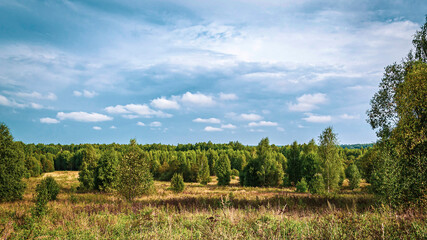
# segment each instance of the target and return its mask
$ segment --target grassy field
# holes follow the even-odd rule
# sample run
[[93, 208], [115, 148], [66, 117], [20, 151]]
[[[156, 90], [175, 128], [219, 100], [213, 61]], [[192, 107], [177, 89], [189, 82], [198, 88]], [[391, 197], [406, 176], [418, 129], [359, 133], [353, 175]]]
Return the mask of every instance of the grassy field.
[[422, 208], [412, 208], [397, 211], [376, 203], [372, 195], [366, 193], [363, 186], [361, 190], [355, 192], [345, 190], [333, 196], [320, 196], [296, 193], [290, 188], [251, 188], [238, 186], [238, 179], [232, 179], [232, 185], [227, 187], [217, 187], [215, 178], [206, 187], [196, 183], [187, 183], [184, 192], [176, 194], [169, 190], [169, 182], [155, 182], [156, 192], [148, 196], [144, 196], [131, 203], [124, 202], [113, 193], [76, 193], [78, 172], [55, 172], [42, 175], [54, 177], [62, 187], [57, 200], [48, 203], [49, 210], [45, 216], [36, 219], [31, 213], [34, 203], [35, 186], [43, 177], [26, 179], [28, 187], [23, 200], [11, 203], [0, 203], [0, 239], [149, 239], [427, 239], [426, 211]]

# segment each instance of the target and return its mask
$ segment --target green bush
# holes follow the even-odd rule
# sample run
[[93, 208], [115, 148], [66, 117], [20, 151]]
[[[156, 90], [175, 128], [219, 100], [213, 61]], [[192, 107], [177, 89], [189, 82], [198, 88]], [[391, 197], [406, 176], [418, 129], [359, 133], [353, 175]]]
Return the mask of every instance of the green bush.
[[222, 186], [227, 185], [229, 185], [230, 181], [231, 171], [231, 166], [230, 161], [227, 155], [223, 153], [224, 154], [221, 154], [219, 158], [216, 162], [215, 167], [215, 171], [216, 175], [218, 178], [218, 185]]
[[306, 181], [305, 178], [302, 178], [301, 181], [299, 181], [296, 185], [296, 191], [300, 193], [304, 193], [308, 191], [308, 186]]
[[175, 192], [177, 193], [182, 192], [185, 188], [184, 180], [182, 175], [177, 173], [175, 173], [172, 178], [171, 181], [171, 185], [170, 189]]
[[231, 176], [239, 176], [239, 171], [236, 169], [232, 169], [231, 172]]
[[316, 194], [320, 194], [324, 193], [325, 189], [325, 186], [322, 174], [318, 173], [316, 173], [313, 177], [310, 183], [310, 187], [309, 189], [311, 193]]
[[37, 185], [36, 190], [37, 193], [42, 192], [44, 188], [45, 189], [47, 190], [48, 198], [48, 200], [56, 200], [58, 194], [60, 190], [60, 187], [53, 177], [47, 177], [43, 179], [40, 184]]
[[38, 217], [39, 217], [43, 215], [47, 212], [47, 204], [50, 198], [48, 190], [45, 184], [39, 183], [36, 188], [35, 207], [33, 210], [33, 214]]

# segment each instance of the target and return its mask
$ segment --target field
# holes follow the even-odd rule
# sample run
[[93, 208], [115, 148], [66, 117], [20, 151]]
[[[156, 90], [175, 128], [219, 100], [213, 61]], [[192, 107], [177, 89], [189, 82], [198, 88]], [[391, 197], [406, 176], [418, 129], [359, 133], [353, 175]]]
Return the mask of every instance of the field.
[[0, 235], [2, 239], [159, 239], [427, 239], [426, 209], [415, 208], [396, 210], [377, 205], [373, 196], [367, 193], [364, 184], [359, 190], [354, 192], [345, 189], [333, 196], [320, 196], [295, 193], [293, 188], [252, 188], [239, 186], [237, 178], [232, 180], [232, 185], [227, 187], [218, 187], [214, 176], [212, 182], [205, 186], [195, 183], [187, 183], [184, 192], [176, 194], [169, 190], [169, 182], [155, 182], [156, 192], [137, 199], [131, 203], [123, 201], [113, 193], [76, 193], [78, 172], [66, 171], [43, 174], [55, 178], [62, 187], [57, 200], [48, 203], [48, 211], [45, 216], [38, 218], [31, 215], [34, 204], [35, 187], [42, 177], [28, 179], [26, 192], [23, 200], [11, 203], [0, 203]]

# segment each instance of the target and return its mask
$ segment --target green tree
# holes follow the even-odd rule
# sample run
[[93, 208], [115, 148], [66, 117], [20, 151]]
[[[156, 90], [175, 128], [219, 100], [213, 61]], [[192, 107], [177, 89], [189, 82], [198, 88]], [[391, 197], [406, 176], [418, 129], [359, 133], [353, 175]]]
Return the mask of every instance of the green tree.
[[357, 167], [355, 164], [352, 164], [348, 167], [347, 172], [347, 176], [349, 181], [349, 185], [351, 189], [353, 189], [358, 188], [360, 183], [361, 177]]
[[22, 197], [26, 187], [25, 183], [22, 180], [26, 171], [24, 160], [24, 155], [23, 153], [14, 142], [12, 137], [7, 126], [3, 124], [0, 124], [0, 202], [11, 201], [22, 199]]
[[320, 173], [316, 173], [311, 180], [309, 188], [309, 191], [314, 194], [323, 194], [325, 191], [325, 186], [322, 174]]
[[296, 184], [296, 191], [300, 193], [304, 193], [308, 191], [308, 186], [306, 181], [304, 177]]
[[219, 157], [217, 151], [213, 150], [214, 149], [209, 149], [207, 152], [206, 156], [207, 156], [210, 172], [210, 176], [216, 175], [215, 174], [215, 168], [216, 160], [217, 162]]
[[231, 165], [230, 161], [228, 157], [225, 153], [223, 153], [218, 157], [220, 158], [216, 161], [215, 168], [215, 173], [218, 179], [218, 185], [222, 186], [231, 184], [230, 183], [231, 171]]
[[300, 152], [301, 154], [300, 148], [297, 142], [295, 141], [294, 141], [288, 153], [287, 160], [288, 158], [288, 163], [287, 172], [289, 177], [289, 181], [294, 183], [295, 184], [299, 181], [300, 181], [302, 177], [301, 174], [301, 165]]
[[171, 181], [171, 190], [172, 190], [177, 193], [184, 191], [185, 187], [184, 180], [182, 174], [176, 173], [175, 173], [172, 178]]
[[199, 169], [197, 177], [199, 182], [204, 185], [210, 182], [211, 181], [210, 174], [209, 166], [207, 156], [206, 158], [205, 151], [197, 156], [198, 160]]
[[90, 145], [84, 150], [83, 155], [82, 164], [78, 179], [80, 183], [79, 188], [79, 189], [83, 191], [87, 191], [94, 190], [95, 188], [95, 177], [98, 159], [94, 148]]
[[324, 179], [326, 189], [328, 193], [335, 190], [339, 188], [340, 174], [342, 171], [343, 166], [339, 156], [338, 143], [336, 135], [333, 131], [332, 127], [327, 127], [322, 133], [319, 137], [320, 144], [319, 147], [319, 155], [321, 163], [322, 171], [322, 175]]
[[117, 152], [112, 148], [104, 151], [100, 158], [99, 162], [96, 169], [95, 178], [95, 189], [102, 191], [110, 192], [113, 189], [115, 189], [116, 180], [117, 176], [117, 172], [119, 160]]
[[117, 192], [128, 201], [131, 201], [135, 198], [142, 195], [147, 193], [154, 187], [154, 183], [153, 178], [149, 170], [149, 164], [144, 153], [142, 151], [138, 146], [135, 139], [131, 139], [128, 148], [125, 153], [119, 165], [118, 174]]

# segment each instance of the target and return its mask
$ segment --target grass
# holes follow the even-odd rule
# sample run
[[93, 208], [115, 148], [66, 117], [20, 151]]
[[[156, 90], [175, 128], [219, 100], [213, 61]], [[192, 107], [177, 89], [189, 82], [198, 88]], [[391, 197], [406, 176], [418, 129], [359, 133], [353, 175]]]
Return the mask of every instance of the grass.
[[54, 177], [62, 187], [57, 200], [48, 203], [49, 211], [44, 217], [36, 218], [31, 215], [31, 210], [34, 206], [33, 197], [37, 183], [41, 181], [42, 177], [26, 179], [28, 187], [23, 200], [11, 203], [0, 203], [0, 239], [52, 239], [166, 239], [427, 239], [427, 229], [425, 209], [419, 208], [404, 209], [399, 211], [393, 210], [385, 206], [377, 205], [373, 196], [364, 191], [364, 187], [355, 192], [346, 189], [333, 196], [321, 196], [295, 193], [293, 188], [257, 188], [239, 187], [237, 178], [232, 180], [232, 185], [227, 187], [218, 187], [214, 176], [212, 182], [205, 186], [195, 183], [187, 183], [184, 192], [174, 194], [169, 188], [170, 182], [155, 182], [157, 193], [139, 198], [132, 203], [124, 202], [113, 193], [78, 193], [73, 190], [78, 184], [78, 172], [55, 172], [42, 175]]

